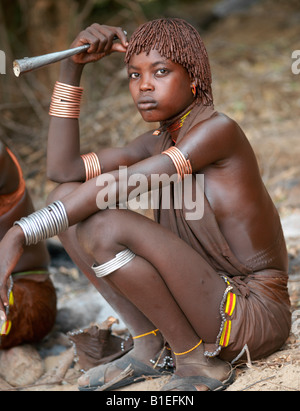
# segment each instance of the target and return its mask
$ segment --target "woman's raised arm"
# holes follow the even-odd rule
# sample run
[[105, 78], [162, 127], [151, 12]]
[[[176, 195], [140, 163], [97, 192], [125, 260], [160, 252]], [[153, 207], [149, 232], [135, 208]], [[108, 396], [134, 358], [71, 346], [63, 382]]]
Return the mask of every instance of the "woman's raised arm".
[[[80, 99], [82, 91], [80, 84], [82, 74], [85, 64], [97, 61], [114, 52], [126, 52], [127, 40], [124, 31], [120, 28], [94, 24], [80, 33], [70, 47], [76, 47], [85, 44], [90, 44], [90, 48], [85, 52], [74, 56], [62, 62], [58, 84], [56, 84], [54, 93], [52, 97], [51, 107], [50, 111], [51, 115], [48, 138], [47, 159], [47, 173], [49, 178], [59, 183], [73, 181], [85, 181], [85, 170], [84, 163], [81, 157], [80, 148], [80, 138], [79, 119]], [[120, 42], [114, 41], [117, 36]]]

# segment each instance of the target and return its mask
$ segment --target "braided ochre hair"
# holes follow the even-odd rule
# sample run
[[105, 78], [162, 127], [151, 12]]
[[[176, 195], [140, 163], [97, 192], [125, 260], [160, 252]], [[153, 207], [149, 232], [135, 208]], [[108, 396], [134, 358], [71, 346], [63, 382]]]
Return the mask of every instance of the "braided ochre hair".
[[207, 51], [200, 35], [194, 27], [184, 20], [176, 18], [163, 18], [148, 22], [142, 25], [135, 31], [130, 39], [124, 62], [128, 64], [132, 55], [144, 52], [148, 55], [152, 49], [156, 49], [162, 56], [171, 60], [183, 66], [188, 72], [190, 77], [195, 83], [197, 92], [196, 99], [204, 105], [213, 105], [213, 100], [212, 89], [211, 85], [212, 81], [211, 71]]

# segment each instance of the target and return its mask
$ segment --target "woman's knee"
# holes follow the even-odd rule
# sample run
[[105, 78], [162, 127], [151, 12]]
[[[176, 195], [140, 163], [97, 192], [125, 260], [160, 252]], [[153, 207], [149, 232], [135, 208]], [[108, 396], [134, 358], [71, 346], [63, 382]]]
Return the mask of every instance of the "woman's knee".
[[84, 221], [78, 224], [76, 229], [76, 233], [78, 241], [82, 248], [91, 255], [95, 255], [100, 250], [109, 250], [117, 243], [118, 239], [116, 238], [118, 222], [117, 213], [114, 213], [115, 210], [103, 210], [93, 215]]
[[58, 185], [48, 196], [46, 202], [48, 204], [52, 203], [55, 201], [62, 201], [64, 197], [71, 193], [72, 192], [82, 184], [80, 183], [73, 182], [69, 183], [66, 183]]

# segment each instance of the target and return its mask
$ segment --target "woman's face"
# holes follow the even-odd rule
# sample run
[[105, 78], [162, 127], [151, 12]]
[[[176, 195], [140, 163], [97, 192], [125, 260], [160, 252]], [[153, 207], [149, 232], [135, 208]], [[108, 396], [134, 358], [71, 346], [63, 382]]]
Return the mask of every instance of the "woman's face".
[[166, 58], [161, 56], [157, 50], [152, 50], [147, 56], [144, 52], [137, 55], [133, 55], [130, 60], [128, 66], [129, 88], [135, 104], [145, 121], [150, 122], [156, 122], [168, 120], [185, 110], [194, 100], [191, 87], [192, 83], [188, 73], [184, 67]]

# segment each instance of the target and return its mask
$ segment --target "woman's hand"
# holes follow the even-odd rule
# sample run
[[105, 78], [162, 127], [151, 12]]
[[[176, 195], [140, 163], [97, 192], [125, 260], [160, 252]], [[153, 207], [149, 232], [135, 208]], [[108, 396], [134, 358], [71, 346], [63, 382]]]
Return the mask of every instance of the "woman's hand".
[[5, 235], [0, 243], [0, 320], [6, 320], [6, 308], [9, 304], [7, 293], [8, 293], [8, 279], [12, 273], [17, 264], [21, 257], [24, 251], [25, 238], [22, 230], [19, 226], [14, 226]]
[[[100, 25], [95, 23], [79, 34], [74, 41], [71, 46], [73, 48], [87, 44], [91, 44], [88, 50], [84, 52], [71, 57], [62, 61], [59, 81], [65, 83], [76, 86], [80, 84], [81, 75], [85, 64], [98, 61], [104, 57], [109, 55], [114, 52], [118, 52], [125, 53], [128, 46], [127, 38], [122, 28]], [[114, 39], [117, 37], [119, 41]]]
[[[127, 38], [122, 28], [102, 25], [95, 23], [80, 33], [71, 45], [72, 48], [87, 44], [90, 44], [90, 48], [85, 52], [76, 55], [70, 58], [75, 64], [85, 64], [97, 61], [114, 52], [121, 52], [125, 53], [128, 45]], [[121, 42], [114, 41], [116, 36]]]

